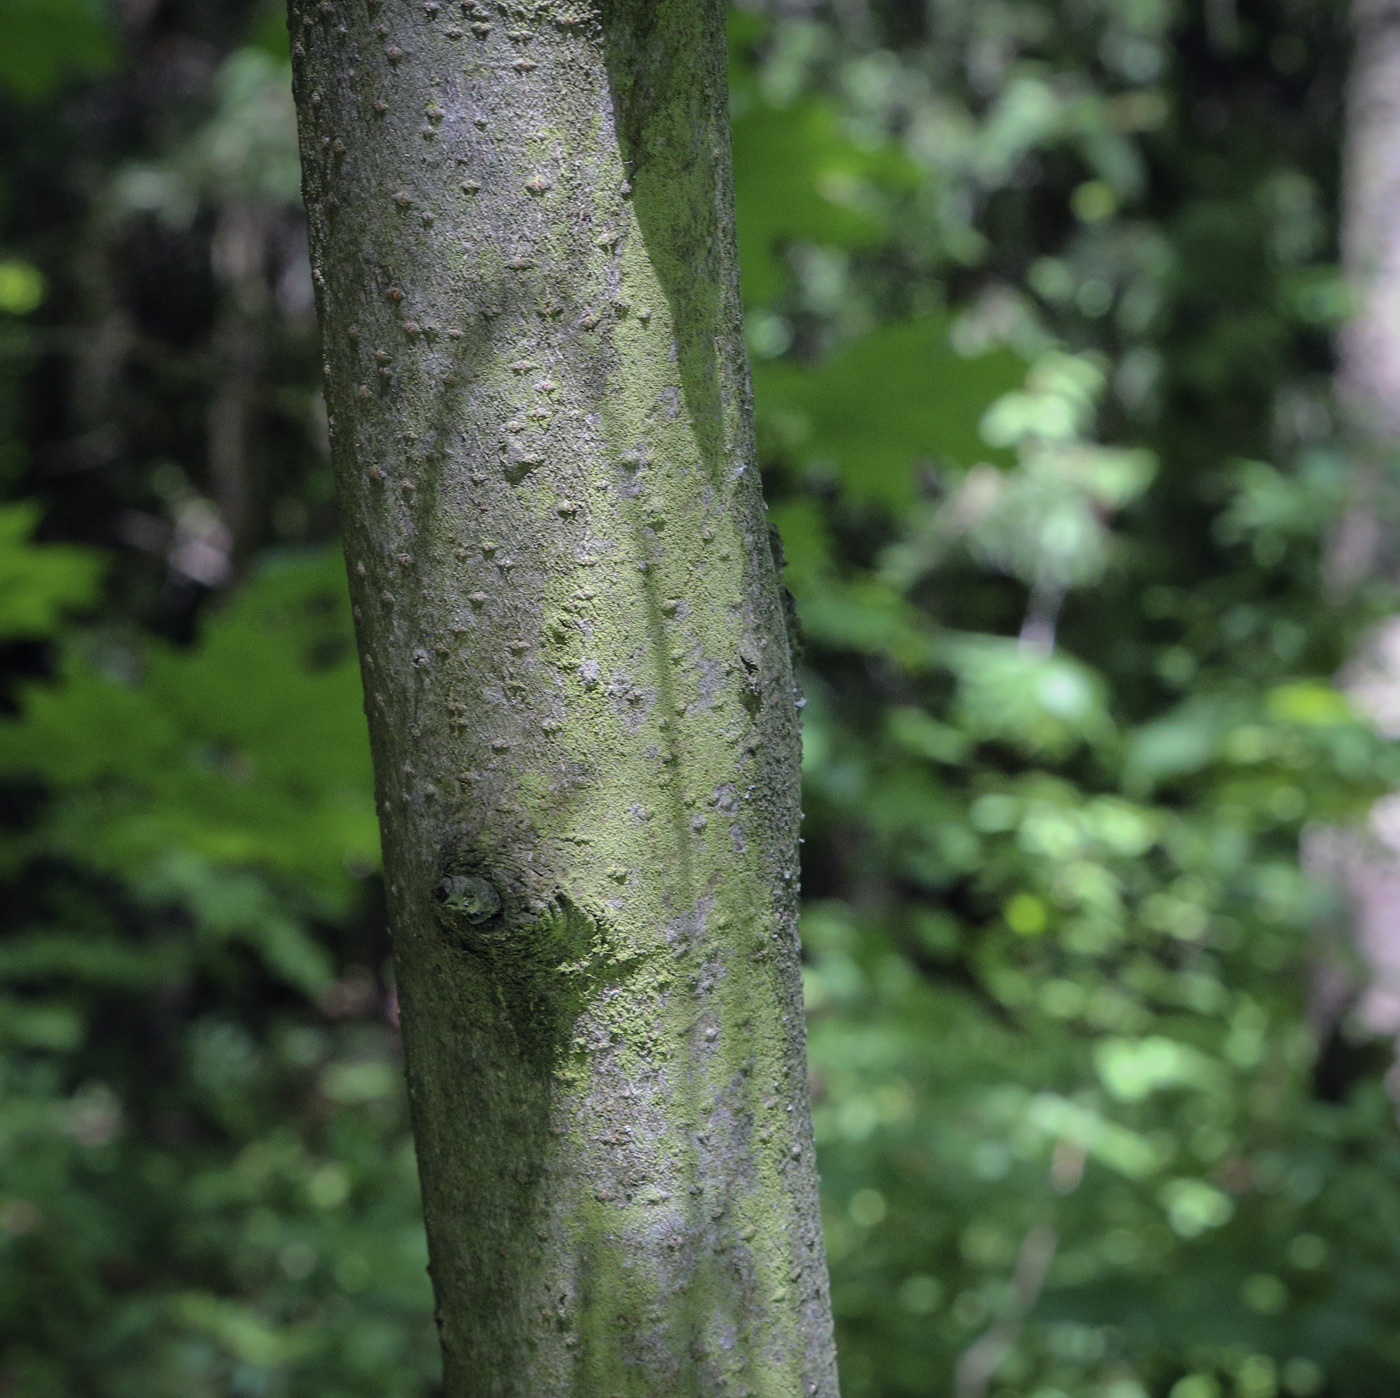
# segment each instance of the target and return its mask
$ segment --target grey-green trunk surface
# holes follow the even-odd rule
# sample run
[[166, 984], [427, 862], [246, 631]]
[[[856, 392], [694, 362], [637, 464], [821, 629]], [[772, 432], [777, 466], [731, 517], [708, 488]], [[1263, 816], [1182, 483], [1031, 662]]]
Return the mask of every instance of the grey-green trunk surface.
[[373, 745], [411, 1094], [449, 1398], [681, 1398], [696, 1394], [834, 1398], [837, 1391], [809, 1112], [796, 926], [799, 733], [784, 611], [757, 478], [735, 256], [722, 4], [717, 0], [540, 0], [525, 3], [294, 0], [289, 18], [332, 438]]

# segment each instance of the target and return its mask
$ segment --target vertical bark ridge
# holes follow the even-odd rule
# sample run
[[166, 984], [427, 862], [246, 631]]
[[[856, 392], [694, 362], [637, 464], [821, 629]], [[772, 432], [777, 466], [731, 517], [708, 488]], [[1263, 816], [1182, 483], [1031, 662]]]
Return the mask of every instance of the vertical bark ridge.
[[530, 0], [526, 3], [293, 0], [289, 19], [331, 432], [374, 753], [410, 1087], [449, 1395], [818, 1395], [837, 1394], [807, 1092], [796, 926], [799, 738], [783, 608], [757, 480], [734, 240], [722, 3], [717, 0]]

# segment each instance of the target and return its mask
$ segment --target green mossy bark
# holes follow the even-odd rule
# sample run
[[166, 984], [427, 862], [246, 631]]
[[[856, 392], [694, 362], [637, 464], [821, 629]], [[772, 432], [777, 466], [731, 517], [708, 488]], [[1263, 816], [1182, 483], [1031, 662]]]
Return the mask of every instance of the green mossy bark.
[[796, 924], [799, 733], [783, 606], [755, 468], [733, 225], [721, 0], [533, 0], [529, 3], [296, 2], [289, 16], [328, 405], [376, 769], [410, 1085], [449, 1395], [835, 1397], [836, 1383], [807, 1094]]

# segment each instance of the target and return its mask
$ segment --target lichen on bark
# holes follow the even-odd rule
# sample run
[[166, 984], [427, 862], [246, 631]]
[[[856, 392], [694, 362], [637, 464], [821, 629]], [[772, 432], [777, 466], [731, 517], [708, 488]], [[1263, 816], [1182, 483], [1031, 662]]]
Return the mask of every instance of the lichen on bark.
[[289, 21], [332, 439], [375, 762], [407, 1063], [449, 1395], [469, 1395], [836, 1395], [808, 1101], [796, 925], [799, 737], [785, 615], [757, 481], [734, 241], [722, 4], [717, 0], [530, 0], [526, 3], [293, 0]]

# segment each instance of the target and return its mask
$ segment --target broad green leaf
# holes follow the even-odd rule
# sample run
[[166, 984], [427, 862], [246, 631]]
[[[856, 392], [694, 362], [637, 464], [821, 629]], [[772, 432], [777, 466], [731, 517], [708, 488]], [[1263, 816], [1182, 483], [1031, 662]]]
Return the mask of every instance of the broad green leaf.
[[0, 507], [0, 640], [15, 638], [40, 638], [52, 634], [63, 611], [81, 607], [93, 601], [103, 564], [99, 556], [88, 550], [66, 545], [36, 544], [29, 542], [39, 514], [35, 506], [25, 503]]
[[1024, 380], [1025, 362], [1006, 349], [966, 358], [952, 350], [944, 322], [930, 320], [884, 326], [813, 367], [786, 360], [754, 364], [754, 383], [761, 441], [769, 452], [794, 465], [820, 468], [836, 474], [843, 495], [856, 502], [900, 510], [916, 499], [919, 466], [950, 464], [966, 468], [983, 459], [1009, 465], [1012, 459], [1007, 451], [988, 447], [978, 429], [988, 405]]
[[273, 559], [210, 622], [200, 643], [187, 651], [155, 643], [141, 659], [141, 674], [134, 684], [74, 657], [57, 683], [29, 687], [20, 718], [0, 724], [0, 770], [41, 777], [56, 791], [44, 835], [73, 858], [134, 876], [172, 853], [222, 866], [252, 867], [306, 879], [326, 892], [344, 892], [350, 869], [373, 867], [378, 850], [368, 749], [343, 571], [338, 553]]
[[746, 304], [767, 304], [783, 290], [789, 276], [782, 256], [789, 245], [800, 242], [848, 248], [874, 247], [883, 239], [886, 221], [881, 187], [909, 185], [911, 166], [893, 145], [866, 149], [843, 134], [836, 110], [825, 101], [807, 97], [782, 110], [753, 100], [732, 121], [741, 274]]

